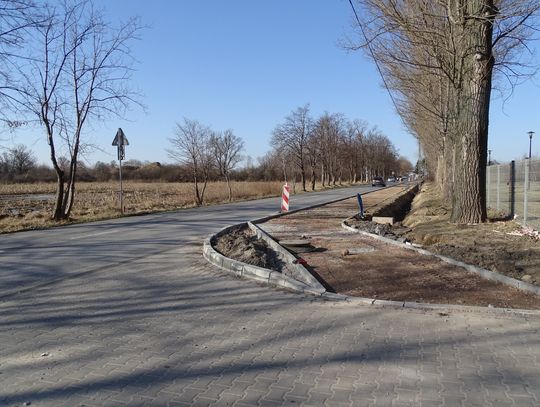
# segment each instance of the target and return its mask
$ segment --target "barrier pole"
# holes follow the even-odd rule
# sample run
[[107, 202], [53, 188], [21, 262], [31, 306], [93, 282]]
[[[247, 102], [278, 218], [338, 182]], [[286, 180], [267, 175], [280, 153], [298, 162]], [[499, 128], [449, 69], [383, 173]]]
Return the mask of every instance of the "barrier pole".
[[283, 187], [281, 205], [281, 212], [288, 212], [289, 210], [289, 202], [290, 192], [290, 188], [286, 182]]

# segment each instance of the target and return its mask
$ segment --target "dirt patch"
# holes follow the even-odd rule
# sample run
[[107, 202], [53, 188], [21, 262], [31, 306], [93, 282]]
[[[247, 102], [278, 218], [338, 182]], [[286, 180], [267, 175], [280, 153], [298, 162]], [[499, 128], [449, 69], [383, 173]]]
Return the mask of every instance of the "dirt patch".
[[245, 224], [233, 229], [227, 233], [217, 236], [213, 242], [213, 247], [219, 252], [225, 256], [242, 262], [260, 267], [282, 272], [284, 268], [284, 264], [281, 260], [276, 252], [269, 247], [265, 241], [258, 239], [254, 232]]
[[446, 201], [441, 199], [436, 188], [431, 184], [427, 184], [422, 188], [422, 192], [413, 203], [412, 210], [403, 223], [408, 229], [402, 233], [397, 231], [402, 236], [413, 242], [423, 245], [430, 251], [441, 254], [540, 286], [540, 240], [527, 235], [527, 230], [513, 221], [492, 221], [484, 224], [466, 225], [456, 225], [449, 222], [450, 214], [450, 209]]
[[[381, 242], [341, 228], [341, 220], [358, 212], [356, 198], [274, 219], [259, 225], [277, 240], [294, 239], [304, 235], [317, 250], [296, 254], [305, 260], [307, 268], [323, 279], [332, 290], [343, 294], [389, 300], [515, 308], [540, 309], [540, 297], [502, 284], [484, 279], [459, 267], [450, 265], [438, 259]], [[426, 209], [413, 204], [414, 214], [423, 213], [425, 223], [411, 217], [393, 227], [364, 222], [366, 228], [370, 228], [382, 235], [392, 235], [396, 238], [418, 239], [415, 232], [423, 233], [422, 243], [426, 234], [439, 237], [429, 237], [436, 243], [441, 243], [441, 238], [429, 224], [448, 214], [448, 210], [437, 206]], [[362, 196], [368, 213], [374, 213], [381, 202], [391, 200], [393, 195], [403, 192], [403, 188], [392, 187]], [[501, 257], [507, 256], [506, 261], [514, 265], [523, 263], [522, 256], [504, 254], [497, 246], [491, 248], [491, 252], [498, 252]], [[457, 229], [454, 225], [454, 230], [442, 229], [443, 233], [449, 233], [457, 236], [465, 230], [481, 231], [474, 227]], [[516, 239], [530, 248], [530, 239], [505, 234], [503, 240]], [[477, 237], [471, 236], [468, 242], [471, 248], [475, 249]], [[486, 242], [492, 240], [492, 231], [485, 236]], [[446, 252], [449, 257], [455, 257]]]

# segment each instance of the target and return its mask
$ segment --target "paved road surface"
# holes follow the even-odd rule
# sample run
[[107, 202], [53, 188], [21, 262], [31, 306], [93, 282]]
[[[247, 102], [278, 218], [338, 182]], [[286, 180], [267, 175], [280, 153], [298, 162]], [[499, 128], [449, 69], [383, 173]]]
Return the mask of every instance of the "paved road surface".
[[[29, 403], [33, 406], [187, 406], [277, 406], [281, 405], [380, 406], [540, 406], [540, 319], [482, 314], [454, 314], [362, 307], [318, 301], [312, 298], [263, 287], [249, 281], [237, 280], [208, 265], [201, 257], [201, 238], [223, 226], [273, 212], [279, 203], [272, 199], [41, 231], [0, 236], [0, 366], [0, 405], [13, 406]], [[299, 198], [306, 204], [351, 193], [343, 189]], [[56, 279], [55, 283], [35, 285]], [[8, 294], [23, 289], [20, 294]]]

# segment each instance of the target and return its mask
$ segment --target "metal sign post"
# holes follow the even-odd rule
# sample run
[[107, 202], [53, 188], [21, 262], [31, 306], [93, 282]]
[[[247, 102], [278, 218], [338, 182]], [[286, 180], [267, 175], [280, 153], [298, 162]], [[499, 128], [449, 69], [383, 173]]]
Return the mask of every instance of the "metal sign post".
[[126, 136], [121, 128], [119, 128], [114, 139], [113, 138], [112, 146], [117, 146], [117, 150], [119, 163], [119, 172], [120, 194], [120, 209], [122, 214], [124, 214], [123, 198], [122, 179], [122, 162], [125, 158], [125, 146], [130, 144], [129, 143]]

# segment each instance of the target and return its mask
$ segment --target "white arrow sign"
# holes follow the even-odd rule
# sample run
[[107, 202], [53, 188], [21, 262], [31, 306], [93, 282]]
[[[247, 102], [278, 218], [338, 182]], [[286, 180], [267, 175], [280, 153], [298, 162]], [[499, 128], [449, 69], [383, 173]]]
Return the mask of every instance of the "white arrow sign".
[[129, 142], [122, 129], [120, 128], [119, 128], [114, 139], [112, 143], [113, 146], [122, 146], [129, 145]]

